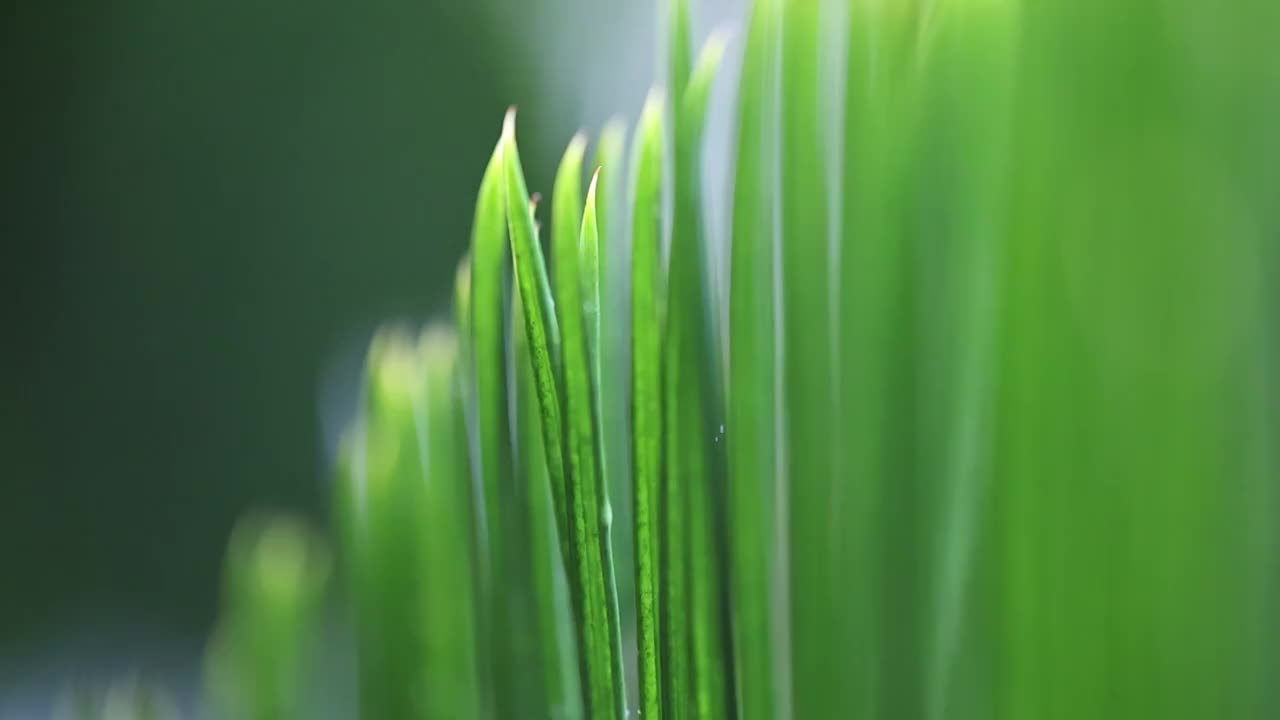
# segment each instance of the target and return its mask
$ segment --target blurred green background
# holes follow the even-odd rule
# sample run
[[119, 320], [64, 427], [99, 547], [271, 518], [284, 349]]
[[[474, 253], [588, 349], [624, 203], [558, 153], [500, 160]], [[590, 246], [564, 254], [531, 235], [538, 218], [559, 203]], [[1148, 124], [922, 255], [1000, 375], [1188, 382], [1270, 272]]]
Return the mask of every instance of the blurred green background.
[[[553, 156], [572, 130], [568, 113], [537, 109], [539, 68], [521, 55], [529, 45], [509, 42], [522, 9], [497, 2], [280, 0], [276, 3], [123, 1], [16, 4], [3, 11], [0, 115], [3, 125], [3, 384], [0, 409], [0, 448], [5, 464], [0, 526], [0, 667], [21, 668], [32, 653], [69, 632], [92, 637], [99, 623], [144, 625], [154, 632], [202, 642], [220, 599], [221, 559], [235, 518], [254, 505], [297, 510], [327, 522], [325, 423], [340, 423], [323, 398], [353, 391], [364, 341], [383, 318], [423, 319], [445, 308], [456, 262], [468, 238], [475, 189], [509, 103], [524, 104], [521, 130], [535, 187], [549, 187]], [[500, 10], [517, 18], [495, 23]]]

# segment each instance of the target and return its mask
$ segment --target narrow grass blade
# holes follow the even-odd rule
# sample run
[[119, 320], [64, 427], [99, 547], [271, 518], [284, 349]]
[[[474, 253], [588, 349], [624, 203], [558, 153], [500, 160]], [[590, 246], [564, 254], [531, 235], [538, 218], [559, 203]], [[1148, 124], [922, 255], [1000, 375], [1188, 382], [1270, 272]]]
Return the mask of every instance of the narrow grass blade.
[[665, 553], [667, 628], [671, 706], [677, 717], [730, 717], [733, 704], [731, 659], [726, 631], [723, 526], [724, 459], [718, 435], [724, 418], [719, 372], [721, 366], [713, 321], [700, 193], [702, 134], [708, 97], [724, 51], [723, 38], [714, 35], [704, 47], [677, 111], [674, 220], [668, 291], [665, 360], [666, 461], [663, 498]]
[[607, 457], [604, 430], [603, 386], [601, 362], [600, 277], [601, 273], [599, 227], [597, 216], [597, 191], [600, 172], [597, 168], [589, 185], [580, 232], [580, 276], [588, 365], [590, 373], [592, 402], [593, 440], [598, 475], [595, 489], [596, 503], [591, 510], [596, 517], [604, 587], [608, 639], [616, 700], [621, 719], [627, 716], [627, 689], [622, 647], [622, 637], [618, 589], [612, 536], [613, 514], [610, 492], [612, 485], [605, 470]]
[[[625, 183], [625, 145], [627, 130], [622, 120], [615, 118], [606, 125], [597, 144], [594, 162], [599, 171], [596, 209], [599, 243], [599, 294], [601, 414], [603, 424], [605, 484], [609, 489], [614, 527], [628, 530], [633, 527], [634, 517], [630, 487], [630, 463], [628, 395], [624, 390], [628, 382], [629, 340], [628, 294], [630, 259], [626, 244]], [[626, 629], [635, 624], [635, 586], [633, 533], [625, 531], [612, 534], [621, 625]]]
[[475, 463], [484, 491], [484, 514], [495, 577], [501, 576], [502, 523], [501, 496], [510, 471], [505, 352], [505, 286], [508, 270], [508, 255], [502, 175], [502, 147], [499, 143], [494, 149], [482, 178], [473, 224], [470, 258], [470, 325], [465, 342], [470, 344], [470, 361], [465, 372], [472, 375], [479, 454]]
[[839, 628], [845, 605], [838, 590], [840, 566], [829, 525], [842, 517], [843, 509], [834, 484], [841, 473], [836, 461], [841, 439], [836, 400], [828, 208], [826, 129], [819, 103], [821, 43], [820, 3], [815, 0], [784, 0], [782, 10], [781, 207], [784, 326], [784, 364], [789, 528], [793, 709], [796, 718], [837, 717], [853, 711], [847, 701], [843, 657], [849, 648], [834, 628]]
[[660, 628], [659, 567], [659, 492], [662, 473], [662, 320], [660, 304], [663, 290], [661, 266], [662, 208], [661, 194], [664, 150], [663, 125], [664, 103], [661, 94], [651, 92], [644, 106], [633, 147], [635, 178], [632, 201], [632, 299], [631, 303], [633, 478], [635, 528], [637, 629], [639, 653], [640, 709], [643, 718], [662, 718], [661, 671], [659, 649]]
[[515, 140], [515, 117], [513, 108], [506, 116], [501, 144], [503, 151], [503, 183], [516, 286], [524, 312], [524, 330], [530, 351], [541, 416], [548, 476], [557, 517], [557, 527], [566, 568], [573, 567], [567, 512], [568, 503], [560, 391], [558, 380], [560, 334], [545, 265]]
[[582, 210], [581, 179], [586, 139], [579, 134], [569, 145], [557, 174], [553, 197], [552, 239], [555, 289], [559, 323], [562, 333], [562, 386], [565, 392], [565, 435], [568, 441], [568, 478], [569, 524], [576, 565], [570, 568], [582, 598], [581, 633], [588, 691], [588, 712], [591, 717], [623, 717], [625, 713], [625, 691], [614, 665], [620, 658], [620, 647], [615, 651], [609, 611], [610, 584], [605, 577], [603, 549], [608, 548], [607, 536], [602, 535], [600, 508], [602, 491], [598, 461], [603, 458], [596, 436], [598, 414], [591, 367], [599, 332], [587, 327], [584, 317], [584, 303], [580, 257]]
[[[316, 624], [330, 563], [326, 548], [303, 523], [287, 517], [254, 517], [239, 524], [232, 534], [226, 562], [222, 617], [209, 655], [207, 673], [211, 701], [224, 716], [260, 720], [302, 720], [316, 708], [307, 701], [307, 681], [317, 640]], [[103, 717], [116, 716], [108, 709]]]
[[771, 604], [775, 567], [772, 513], [777, 468], [774, 343], [775, 331], [774, 235], [777, 187], [777, 49], [780, 41], [777, 0], [758, 0], [752, 7], [739, 88], [737, 138], [730, 257], [730, 322], [727, 439], [729, 479], [728, 493], [733, 632], [738, 710], [742, 720], [771, 720], [779, 715], [778, 687], [780, 666], [775, 661]]
[[542, 655], [538, 667], [542, 670], [548, 717], [566, 720], [583, 719], [582, 692], [579, 671], [575, 619], [569, 600], [568, 579], [562, 558], [547, 474], [540, 413], [519, 294], [512, 294], [512, 362], [515, 387], [513, 414], [515, 418], [514, 459], [521, 494], [530, 516], [529, 555], [537, 608], [536, 626]]

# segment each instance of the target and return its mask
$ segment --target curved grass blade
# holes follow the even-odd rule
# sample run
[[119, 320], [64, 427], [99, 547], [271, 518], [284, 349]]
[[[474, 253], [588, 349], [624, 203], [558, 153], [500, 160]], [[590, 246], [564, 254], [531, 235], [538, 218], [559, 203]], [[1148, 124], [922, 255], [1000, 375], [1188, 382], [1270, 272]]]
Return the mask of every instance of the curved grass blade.
[[573, 567], [567, 512], [568, 505], [559, 388], [556, 369], [559, 365], [560, 334], [543, 256], [537, 238], [537, 232], [515, 140], [515, 116], [512, 108], [505, 118], [502, 138], [503, 158], [503, 183], [516, 286], [524, 309], [524, 330], [531, 355], [541, 417], [548, 476], [556, 513], [562, 556], [567, 568]]
[[615, 658], [620, 660], [620, 649], [615, 653], [610, 625], [603, 548], [607, 548], [607, 538], [601, 535], [601, 484], [598, 470], [599, 448], [596, 437], [597, 404], [594, 397], [589, 346], [599, 335], [588, 330], [585, 322], [580, 253], [582, 212], [581, 177], [586, 139], [580, 135], [571, 140], [557, 174], [553, 197], [553, 219], [552, 238], [555, 290], [562, 334], [562, 386], [565, 392], [565, 436], [568, 442], [568, 474], [569, 526], [577, 565], [570, 568], [582, 599], [581, 629], [588, 693], [587, 713], [592, 717], [623, 717], [625, 713], [625, 691], [615, 670]]
[[757, 0], [752, 9], [739, 88], [738, 133], [732, 222], [733, 238], [730, 253], [730, 352], [728, 394], [728, 494], [733, 632], [738, 709], [742, 720], [771, 720], [779, 715], [779, 669], [775, 662], [770, 604], [775, 566], [772, 514], [777, 460], [774, 345], [775, 329], [774, 237], [777, 185], [776, 153], [778, 100], [776, 54], [780, 38], [777, 0]]
[[633, 165], [636, 169], [632, 201], [632, 378], [633, 484], [635, 527], [637, 629], [639, 652], [640, 710], [642, 718], [662, 718], [659, 643], [660, 630], [658, 501], [662, 468], [662, 318], [659, 304], [662, 293], [661, 253], [661, 189], [664, 148], [663, 127], [664, 99], [653, 90], [645, 102], [633, 147]]
[[793, 709], [796, 718], [837, 717], [853, 711], [842, 697], [848, 687], [842, 658], [847, 646], [833, 631], [845, 609], [837, 587], [839, 560], [824, 518], [840, 517], [839, 499], [832, 484], [839, 475], [836, 455], [842, 438], [838, 430], [835, 386], [826, 157], [826, 129], [820, 109], [821, 56], [820, 3], [813, 0], [784, 0], [782, 8], [781, 210], [784, 317], [784, 362], [789, 528]]
[[517, 477], [530, 516], [529, 553], [537, 610], [537, 626], [548, 717], [571, 720], [583, 717], [582, 691], [578, 668], [575, 620], [569, 601], [568, 577], [563, 563], [547, 473], [540, 414], [519, 294], [512, 295], [512, 348], [513, 376], [516, 388], [513, 412], [515, 418], [514, 459]]
[[720, 364], [708, 279], [707, 250], [702, 224], [700, 196], [702, 134], [708, 97], [724, 51], [724, 39], [714, 35], [706, 44], [677, 110], [675, 167], [676, 173], [674, 220], [668, 292], [665, 356], [666, 470], [664, 477], [665, 555], [667, 628], [671, 705], [677, 717], [718, 718], [732, 716], [731, 654], [725, 629], [723, 563], [723, 502], [724, 462], [717, 436], [723, 418], [722, 393], [718, 373]]

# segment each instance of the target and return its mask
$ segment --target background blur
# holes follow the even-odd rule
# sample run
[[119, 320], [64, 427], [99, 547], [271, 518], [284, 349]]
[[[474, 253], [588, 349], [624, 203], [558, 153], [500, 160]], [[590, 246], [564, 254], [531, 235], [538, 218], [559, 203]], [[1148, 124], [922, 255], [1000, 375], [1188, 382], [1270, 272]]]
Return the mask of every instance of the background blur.
[[327, 523], [327, 448], [347, 412], [366, 339], [384, 318], [424, 319], [445, 309], [456, 263], [468, 239], [476, 187], [508, 104], [520, 105], [520, 134], [532, 188], [547, 190], [558, 154], [575, 128], [597, 128], [613, 110], [634, 115], [652, 75], [655, 20], [653, 2], [378, 0], [356, 4], [324, 0], [71, 2], [10, 5], [0, 26], [3, 278], [0, 428], [4, 494], [0, 504], [0, 718], [16, 717], [42, 704], [71, 677], [107, 678], [136, 668], [191, 690], [199, 654], [218, 605], [222, 556], [233, 521], [252, 506], [288, 509]]

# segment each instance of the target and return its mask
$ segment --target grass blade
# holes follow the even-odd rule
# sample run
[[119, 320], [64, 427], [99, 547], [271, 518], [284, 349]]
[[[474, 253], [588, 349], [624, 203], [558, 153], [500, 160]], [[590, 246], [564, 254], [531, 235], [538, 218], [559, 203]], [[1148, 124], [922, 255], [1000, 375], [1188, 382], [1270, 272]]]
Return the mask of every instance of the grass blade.
[[[289, 517], [256, 518], [240, 523], [232, 533], [225, 569], [225, 593], [222, 618], [210, 651], [208, 672], [210, 696], [223, 716], [260, 720], [302, 720], [315, 708], [308, 701], [306, 683], [316, 636], [316, 616], [321, 607], [325, 582], [329, 571], [329, 557], [323, 545], [306, 526]], [[103, 717], [113, 716], [109, 710]]]
[[555, 264], [555, 293], [562, 338], [562, 385], [564, 389], [568, 467], [569, 526], [576, 565], [570, 568], [582, 599], [582, 651], [587, 660], [588, 712], [591, 717], [625, 716], [625, 693], [615, 670], [615, 656], [620, 661], [620, 649], [615, 653], [610, 623], [608, 583], [604, 573], [604, 552], [608, 539], [601, 532], [600, 512], [602, 491], [597, 462], [601, 455], [596, 438], [598, 404], [593, 392], [590, 344], [599, 337], [585, 326], [580, 256], [582, 208], [581, 177], [586, 140], [580, 135], [571, 140], [557, 174], [553, 197], [552, 245]]
[[770, 602], [775, 566], [772, 513], [777, 467], [774, 342], [775, 335], [774, 232], [776, 213], [777, 82], [778, 12], [776, 0], [757, 0], [752, 9], [739, 88], [738, 133], [732, 221], [733, 238], [730, 253], [730, 349], [727, 428], [729, 482], [728, 493], [733, 632], [738, 709], [742, 720], [769, 720], [779, 716], [778, 687], [780, 668], [775, 662]]
[[[920, 7], [918, 3], [856, 5], [850, 13], [845, 106], [840, 305], [840, 378], [844, 481], [838, 484], [835, 543], [850, 568], [837, 592], [847, 603], [835, 636], [845, 647], [847, 674], [839, 704], [885, 715], [917, 717], [923, 713], [922, 600], [927, 594], [915, 581], [928, 573], [919, 566], [927, 545], [921, 512], [928, 492], [919, 486], [916, 367], [922, 363], [912, 344], [917, 335], [913, 288], [916, 263], [906, 223], [908, 195], [904, 177], [907, 149], [917, 136]], [[912, 188], [928, 198], [928, 187]]]
[[517, 479], [530, 515], [529, 555], [537, 606], [536, 625], [540, 650], [548, 717], [569, 720], [584, 717], [573, 611], [570, 606], [568, 580], [562, 559], [546, 465], [539, 408], [520, 297], [517, 292], [512, 298], [512, 360], [516, 389], [513, 412], [515, 419], [514, 450]]
[[596, 504], [587, 506], [597, 525], [598, 543], [602, 566], [607, 633], [616, 702], [620, 719], [627, 716], [626, 678], [623, 658], [620, 611], [612, 535], [613, 514], [610, 493], [611, 486], [606, 471], [606, 452], [603, 419], [603, 391], [601, 362], [600, 283], [601, 273], [599, 227], [597, 217], [597, 190], [600, 172], [597, 168], [590, 183], [580, 231], [580, 277], [592, 406], [593, 440], [598, 475], [594, 490]]
[[515, 140], [515, 116], [513, 108], [506, 116], [502, 137], [503, 159], [503, 184], [516, 287], [524, 310], [524, 330], [531, 355], [541, 417], [547, 468], [557, 520], [562, 556], [567, 568], [573, 567], [567, 513], [567, 482], [563, 450], [560, 393], [556, 369], [559, 365], [560, 334], [544, 261], [537, 237], [537, 230]]
[[837, 523], [842, 511], [833, 481], [840, 476], [836, 458], [841, 436], [834, 418], [839, 418], [832, 388], [836, 386], [832, 327], [827, 172], [823, 141], [827, 134], [819, 106], [821, 48], [820, 3], [815, 0], [784, 0], [782, 10], [781, 211], [784, 326], [784, 362], [789, 528], [793, 709], [797, 718], [836, 717], [852, 710], [842, 697], [848, 687], [843, 670], [844, 639], [831, 631], [839, 626], [844, 607], [837, 589], [838, 559], [825, 518]]
[[[633, 527], [634, 515], [630, 490], [630, 469], [629, 422], [626, 387], [628, 380], [629, 342], [627, 330], [629, 326], [627, 289], [630, 260], [626, 245], [624, 193], [626, 128], [620, 119], [615, 118], [606, 125], [597, 144], [594, 163], [599, 170], [596, 211], [599, 243], [599, 278], [600, 370], [602, 429], [604, 444], [604, 475], [609, 492], [614, 526], [626, 530]], [[634, 533], [624, 531], [611, 536], [616, 560], [616, 576], [621, 626], [632, 627], [635, 621]]]
[[667, 460], [663, 503], [665, 520], [668, 626], [671, 690], [676, 717], [725, 717], [733, 714], [729, 649], [724, 608], [723, 513], [724, 458], [718, 440], [723, 413], [717, 333], [714, 328], [700, 192], [702, 135], [708, 97], [724, 51], [724, 39], [714, 35], [705, 45], [677, 110], [674, 220], [668, 291], [665, 366]]
[[644, 106], [633, 147], [633, 164], [636, 168], [632, 202], [632, 374], [633, 488], [635, 517], [636, 591], [641, 717], [662, 718], [659, 643], [660, 630], [658, 501], [662, 467], [662, 318], [659, 304], [662, 293], [661, 253], [662, 222], [661, 211], [662, 160], [664, 153], [662, 95], [652, 91]]
[[430, 329], [420, 341], [386, 330], [376, 337], [369, 352], [366, 415], [348, 447], [338, 506], [350, 579], [355, 624], [358, 635], [359, 703], [362, 717], [475, 717], [481, 710], [473, 570], [476, 558], [471, 487], [467, 474], [461, 410], [454, 372], [457, 349], [452, 333]]

